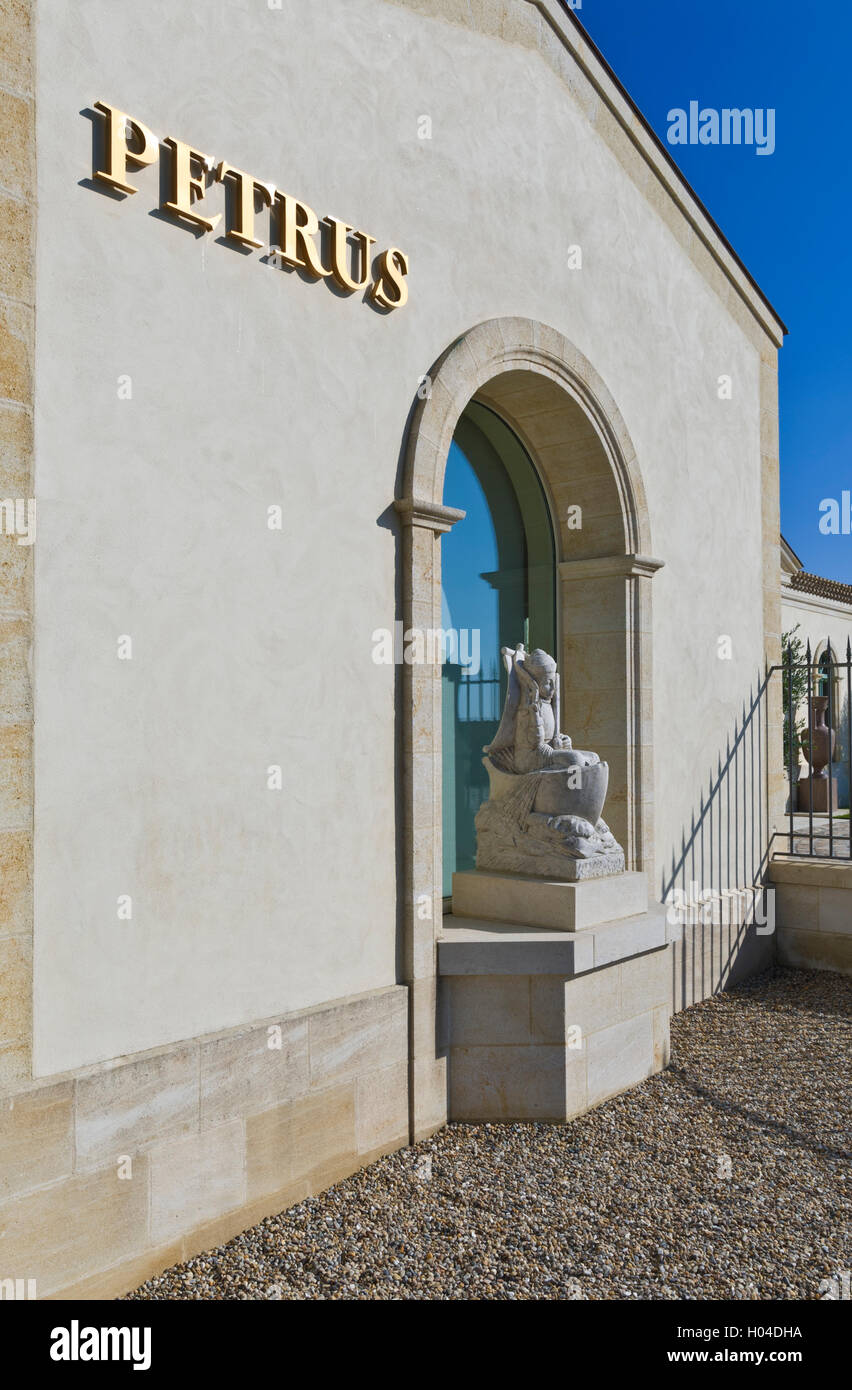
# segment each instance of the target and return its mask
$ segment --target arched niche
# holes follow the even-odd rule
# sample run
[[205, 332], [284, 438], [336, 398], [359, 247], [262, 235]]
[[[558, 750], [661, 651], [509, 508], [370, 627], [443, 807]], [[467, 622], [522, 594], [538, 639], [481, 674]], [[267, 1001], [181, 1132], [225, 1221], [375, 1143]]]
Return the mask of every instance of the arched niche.
[[[663, 562], [653, 558], [648, 510], [637, 457], [616, 403], [593, 367], [561, 333], [530, 320], [515, 318], [485, 321], [456, 341], [431, 368], [408, 430], [403, 493], [395, 504], [403, 522], [403, 618], [407, 628], [441, 628], [441, 536], [464, 516], [444, 494], [444, 471], [454, 432], [468, 403], [478, 400], [500, 415], [520, 439], [537, 469], [551, 508], [557, 547], [558, 587], [558, 652], [563, 727], [578, 746], [596, 750], [610, 765], [609, 793], [604, 815], [625, 849], [628, 868], [644, 870], [654, 882], [653, 749], [651, 646], [651, 579]], [[417, 1137], [440, 1125], [441, 1056], [428, 1042], [429, 1008], [434, 1019], [435, 938], [441, 915], [441, 665], [421, 663], [403, 667], [404, 861], [403, 872], [404, 974], [412, 989], [412, 1035], [415, 1039], [412, 1067], [412, 1133]]]

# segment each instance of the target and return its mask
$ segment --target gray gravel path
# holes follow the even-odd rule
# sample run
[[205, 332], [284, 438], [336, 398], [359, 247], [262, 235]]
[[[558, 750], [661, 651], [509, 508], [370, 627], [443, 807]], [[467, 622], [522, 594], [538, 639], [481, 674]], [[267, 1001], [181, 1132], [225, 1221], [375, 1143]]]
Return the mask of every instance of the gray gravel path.
[[852, 980], [830, 973], [776, 969], [729, 993], [688, 1009], [673, 1020], [673, 1060], [669, 1070], [567, 1125], [453, 1125], [430, 1140], [381, 1160], [328, 1191], [258, 1225], [226, 1245], [152, 1279], [128, 1297], [135, 1299], [815, 1299], [826, 1296], [824, 1281], [852, 1268]]

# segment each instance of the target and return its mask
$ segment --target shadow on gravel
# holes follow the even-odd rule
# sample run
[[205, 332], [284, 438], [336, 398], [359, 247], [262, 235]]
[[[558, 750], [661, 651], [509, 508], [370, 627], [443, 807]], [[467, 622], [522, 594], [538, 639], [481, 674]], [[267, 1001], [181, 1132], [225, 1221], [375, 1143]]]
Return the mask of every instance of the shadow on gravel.
[[[836, 971], [802, 969], [775, 964], [768, 969], [739, 982], [733, 987], [722, 992], [724, 1000], [742, 998], [750, 1001], [756, 995], [767, 1012], [814, 1013], [829, 1017], [849, 1017], [852, 1021], [852, 977]], [[826, 985], [834, 986], [842, 998], [828, 1003]]]
[[758, 1128], [770, 1130], [783, 1135], [800, 1146], [821, 1154], [844, 1160], [852, 1160], [852, 1151], [821, 1144], [811, 1137], [794, 1128], [727, 1099], [691, 1078], [682, 1068], [673, 1064], [666, 1071], [666, 1076], [678, 1081], [695, 1095], [704, 1100], [718, 1110], [741, 1117]]

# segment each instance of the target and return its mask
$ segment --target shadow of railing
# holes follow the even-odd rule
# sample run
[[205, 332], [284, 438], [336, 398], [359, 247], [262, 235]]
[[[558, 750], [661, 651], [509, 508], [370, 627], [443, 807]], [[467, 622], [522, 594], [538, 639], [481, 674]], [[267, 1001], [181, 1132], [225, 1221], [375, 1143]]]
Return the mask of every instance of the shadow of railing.
[[662, 901], [668, 906], [670, 923], [681, 928], [681, 948], [674, 951], [672, 988], [675, 1008], [706, 997], [729, 982], [746, 945], [752, 927], [769, 936], [773, 929], [764, 892], [773, 837], [770, 824], [768, 714], [773, 669], [766, 672], [751, 689], [715, 769], [711, 772], [688, 829], [683, 830], [680, 851], [672, 851], [671, 866], [662, 872]]
[[678, 893], [684, 905], [694, 901], [706, 904], [728, 893], [748, 891], [762, 887], [768, 864], [771, 840], [769, 805], [769, 763], [767, 745], [768, 701], [774, 667], [750, 691], [748, 703], [744, 702], [724, 755], [720, 754], [715, 772], [711, 771], [706, 793], [702, 792], [697, 814], [693, 811], [689, 833], [684, 828], [680, 855], [673, 849], [670, 872], [664, 869], [662, 880], [662, 899], [665, 903]]

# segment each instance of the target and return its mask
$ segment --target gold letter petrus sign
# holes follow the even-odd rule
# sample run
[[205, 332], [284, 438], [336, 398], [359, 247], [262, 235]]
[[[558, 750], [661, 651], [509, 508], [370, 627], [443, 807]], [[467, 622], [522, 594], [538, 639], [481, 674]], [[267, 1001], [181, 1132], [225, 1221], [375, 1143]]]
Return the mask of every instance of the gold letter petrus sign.
[[[168, 136], [162, 142], [141, 122], [110, 104], [98, 100], [93, 106], [104, 116], [104, 168], [93, 169], [94, 178], [126, 196], [139, 190], [129, 181], [128, 170], [152, 164], [159, 159], [161, 142], [168, 151], [167, 183], [168, 195], [160, 204], [161, 210], [210, 233], [225, 216], [225, 236], [243, 247], [260, 249], [265, 243], [256, 236], [257, 203], [270, 218], [269, 259], [297, 268], [317, 279], [329, 277], [345, 292], [368, 290], [370, 300], [387, 311], [407, 304], [409, 257], [398, 248], [390, 247], [372, 260], [376, 239], [333, 216], [320, 219], [309, 205], [226, 161], [215, 162], [193, 146]], [[226, 210], [207, 217], [197, 207], [211, 184], [224, 184], [229, 181], [231, 197], [225, 199]]]

